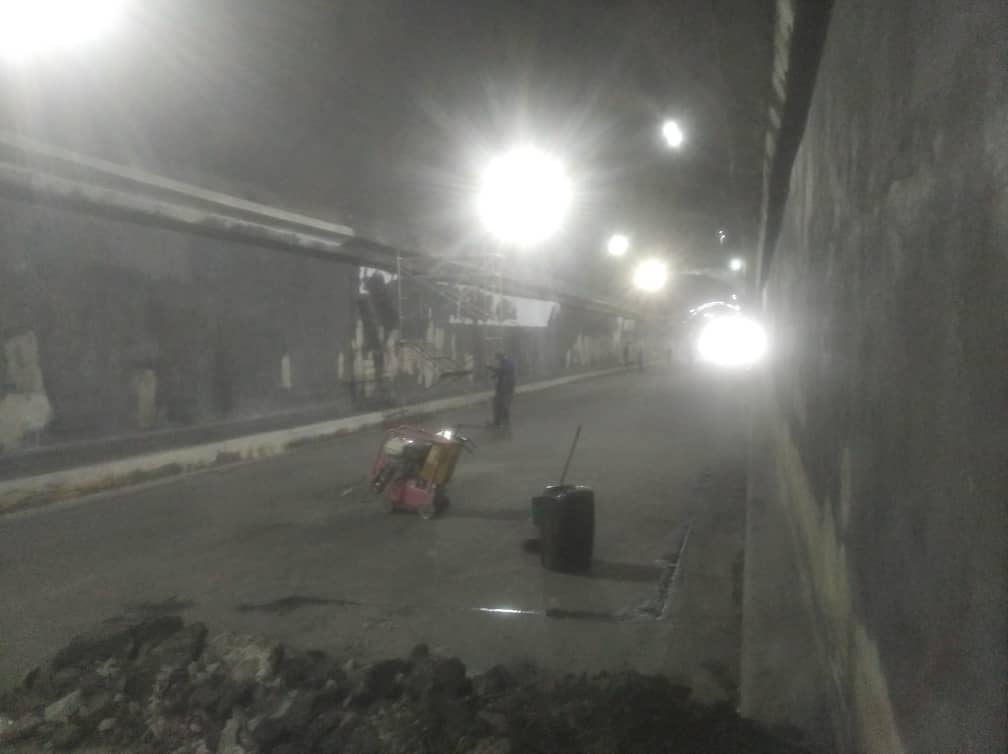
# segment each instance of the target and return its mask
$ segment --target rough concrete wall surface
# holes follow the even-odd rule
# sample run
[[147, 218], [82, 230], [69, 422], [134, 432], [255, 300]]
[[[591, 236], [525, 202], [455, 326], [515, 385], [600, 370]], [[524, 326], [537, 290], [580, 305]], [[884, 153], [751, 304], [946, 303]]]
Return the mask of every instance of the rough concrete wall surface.
[[1006, 547], [1008, 352], [1008, 3], [872, 2], [842, 0], [835, 5], [803, 141], [792, 169], [790, 192], [765, 292], [775, 351], [772, 380], [775, 398], [770, 437], [776, 457], [776, 494], [788, 510], [812, 587], [826, 666], [839, 691], [856, 750], [877, 752], [1006, 751], [1008, 551]]
[[[170, 428], [264, 414], [334, 398], [347, 402], [346, 396], [332, 395], [332, 385], [337, 383], [339, 342], [346, 340], [353, 314], [347, 299], [352, 269], [342, 266], [19, 203], [2, 201], [0, 205], [0, 341], [30, 333], [37, 343], [38, 367], [53, 413], [42, 440], [76, 441], [155, 427]], [[283, 387], [283, 356], [291, 358], [292, 388]], [[0, 387], [0, 397], [24, 393], [8, 383]]]
[[[369, 282], [357, 267], [0, 199], [0, 410], [0, 454], [53, 443], [73, 443], [311, 411], [315, 420], [485, 388], [489, 377], [482, 367], [499, 347], [513, 355], [521, 382], [616, 364], [615, 319], [560, 307], [547, 327], [500, 327], [488, 322], [457, 323], [457, 301], [412, 283], [404, 285], [404, 331], [420, 348], [401, 347], [396, 284], [380, 277]], [[441, 371], [472, 368], [471, 377], [441, 383]]]

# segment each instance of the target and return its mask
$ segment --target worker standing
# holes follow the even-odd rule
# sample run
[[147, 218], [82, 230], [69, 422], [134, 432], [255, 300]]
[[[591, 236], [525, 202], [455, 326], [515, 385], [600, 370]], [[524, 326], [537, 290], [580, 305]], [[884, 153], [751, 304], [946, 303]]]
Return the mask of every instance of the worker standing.
[[493, 425], [498, 427], [503, 426], [510, 426], [510, 406], [514, 395], [516, 382], [514, 365], [503, 352], [498, 351], [495, 355], [496, 365], [487, 367], [491, 372], [494, 382], [493, 417]]

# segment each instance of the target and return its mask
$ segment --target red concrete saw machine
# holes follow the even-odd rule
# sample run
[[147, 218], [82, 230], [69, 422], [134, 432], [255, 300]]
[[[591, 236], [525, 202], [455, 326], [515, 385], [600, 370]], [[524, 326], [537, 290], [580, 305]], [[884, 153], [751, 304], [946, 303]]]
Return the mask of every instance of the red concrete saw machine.
[[405, 510], [416, 511], [424, 520], [433, 518], [450, 505], [446, 489], [463, 450], [473, 452], [475, 444], [452, 428], [443, 429], [434, 434], [418, 427], [400, 426], [386, 431], [371, 470], [369, 480], [371, 491], [380, 496], [387, 511]]

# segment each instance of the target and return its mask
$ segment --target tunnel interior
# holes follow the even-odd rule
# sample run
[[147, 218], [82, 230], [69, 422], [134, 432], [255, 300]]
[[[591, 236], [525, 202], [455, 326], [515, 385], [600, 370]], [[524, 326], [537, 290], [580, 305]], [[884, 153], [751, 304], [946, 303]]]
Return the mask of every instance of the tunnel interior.
[[[161, 0], [97, 3], [87, 18], [54, 0], [0, 19], [0, 66], [0, 562], [0, 579], [17, 607], [0, 625], [15, 649], [0, 666], [0, 687], [109, 610], [166, 603], [167, 612], [375, 660], [443, 632], [473, 667], [526, 641], [535, 661], [567, 671], [628, 667], [659, 673], [766, 726], [790, 726], [824, 752], [996, 752], [1008, 749], [1008, 465], [1008, 127], [1008, 5], [992, 0], [875, 4], [863, 0], [730, 2], [300, 2]], [[468, 426], [483, 448], [460, 462], [461, 503], [425, 530], [358, 504], [382, 430], [423, 421]], [[572, 433], [587, 437], [574, 472], [598, 494], [595, 575], [562, 580], [521, 549], [528, 499], [556, 480]], [[736, 371], [708, 362], [699, 340], [718, 316], [759, 329], [767, 356]], [[515, 434], [494, 434], [482, 413], [500, 414], [502, 363], [511, 369]], [[409, 558], [449, 584], [445, 601]], [[333, 588], [324, 557], [340, 564]], [[167, 573], [157, 562], [191, 561]], [[511, 610], [520, 629], [500, 628]]]

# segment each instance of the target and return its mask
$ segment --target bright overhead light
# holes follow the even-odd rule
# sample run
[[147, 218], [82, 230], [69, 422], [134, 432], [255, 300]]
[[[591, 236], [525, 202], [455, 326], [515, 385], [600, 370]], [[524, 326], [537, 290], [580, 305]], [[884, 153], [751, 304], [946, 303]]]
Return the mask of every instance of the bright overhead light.
[[0, 55], [14, 61], [27, 60], [50, 51], [66, 49], [91, 41], [110, 29], [122, 15], [125, 0], [0, 0]]
[[534, 245], [546, 239], [558, 230], [564, 221], [571, 202], [571, 187], [562, 163], [553, 156], [531, 147], [519, 147], [492, 160], [484, 174], [478, 200], [478, 212], [486, 228], [500, 240], [522, 246]]
[[632, 279], [634, 287], [645, 292], [655, 292], [664, 288], [668, 279], [668, 265], [664, 261], [652, 258], [644, 260], [637, 264], [634, 270]]
[[617, 233], [610, 237], [607, 244], [607, 250], [609, 254], [615, 257], [624, 257], [630, 248], [630, 239], [625, 235]]
[[745, 261], [741, 258], [735, 257], [730, 260], [729, 265], [730, 270], [734, 272], [741, 272], [745, 266]]
[[683, 131], [677, 122], [673, 120], [668, 120], [663, 123], [661, 130], [662, 135], [668, 146], [674, 149], [681, 147], [685, 139]]
[[699, 336], [697, 347], [700, 359], [711, 364], [724, 367], [749, 367], [762, 360], [767, 351], [767, 338], [763, 327], [753, 320], [737, 315], [728, 315], [711, 319], [703, 328]]

